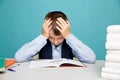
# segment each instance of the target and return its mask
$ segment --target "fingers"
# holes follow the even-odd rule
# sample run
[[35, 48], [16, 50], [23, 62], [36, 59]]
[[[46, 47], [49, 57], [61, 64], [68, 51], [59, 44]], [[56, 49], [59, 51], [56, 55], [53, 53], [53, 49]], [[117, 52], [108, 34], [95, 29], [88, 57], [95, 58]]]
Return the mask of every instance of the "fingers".
[[66, 27], [70, 27], [69, 23], [66, 19], [66, 21], [62, 18], [61, 17], [57, 19], [57, 20], [56, 22], [59, 26], [61, 30], [64, 26], [64, 29]]
[[67, 19], [66, 23], [70, 25], [69, 21]]
[[42, 30], [42, 34], [47, 40], [49, 36], [49, 32], [52, 27], [51, 24], [52, 22], [50, 18], [48, 19], [46, 19], [43, 24]]
[[58, 22], [64, 25], [67, 24], [65, 20], [64, 19], [60, 17], [61, 18], [57, 18]]
[[61, 32], [62, 32], [62, 30], [59, 26], [55, 27]]
[[49, 31], [52, 27], [52, 25], [48, 27], [48, 29]]
[[43, 24], [44, 29], [45, 28], [49, 28], [49, 27], [52, 22], [50, 18], [48, 19], [46, 19]]
[[65, 38], [69, 37], [70, 33], [71, 33], [70, 30], [70, 25], [68, 21], [66, 21], [62, 18], [58, 18], [56, 22], [58, 25], [56, 28], [60, 31], [63, 37]]
[[[55, 22], [58, 24], [57, 28], [62, 29], [62, 24], [57, 21]], [[58, 28], [58, 26], [59, 26], [59, 27]]]

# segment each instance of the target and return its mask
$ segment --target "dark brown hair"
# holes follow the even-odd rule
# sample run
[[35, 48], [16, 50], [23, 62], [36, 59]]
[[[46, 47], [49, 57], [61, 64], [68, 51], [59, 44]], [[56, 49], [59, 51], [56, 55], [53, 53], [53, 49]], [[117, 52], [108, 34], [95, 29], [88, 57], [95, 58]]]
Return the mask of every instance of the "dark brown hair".
[[65, 21], [68, 20], [67, 17], [63, 12], [59, 11], [51, 11], [53, 12], [49, 12], [45, 17], [45, 19], [49, 19], [49, 17], [52, 21], [51, 26], [52, 24], [52, 29], [55, 35], [60, 35], [61, 34], [60, 31], [55, 27], [58, 26], [56, 22], [58, 20], [56, 19], [60, 17], [63, 18]]

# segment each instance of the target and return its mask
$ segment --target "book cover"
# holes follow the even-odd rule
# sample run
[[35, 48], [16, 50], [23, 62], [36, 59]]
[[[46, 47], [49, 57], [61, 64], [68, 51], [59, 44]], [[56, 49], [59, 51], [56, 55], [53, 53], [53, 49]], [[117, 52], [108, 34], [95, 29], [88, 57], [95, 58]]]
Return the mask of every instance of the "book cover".
[[5, 70], [5, 59], [4, 58], [0, 58], [0, 72], [4, 72]]
[[16, 60], [14, 59], [5, 59], [5, 68], [7, 68], [14, 64], [15, 62], [16, 64]]

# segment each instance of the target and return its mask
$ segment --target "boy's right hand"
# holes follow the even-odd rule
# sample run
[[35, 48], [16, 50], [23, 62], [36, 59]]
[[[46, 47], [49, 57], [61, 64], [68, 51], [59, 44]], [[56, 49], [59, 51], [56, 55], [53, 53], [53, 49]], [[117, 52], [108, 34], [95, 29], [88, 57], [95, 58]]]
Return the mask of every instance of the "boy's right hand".
[[49, 18], [50, 19], [46, 19], [43, 24], [42, 29], [42, 34], [47, 40], [49, 37], [49, 32], [52, 27], [50, 24], [52, 23], [51, 19]]

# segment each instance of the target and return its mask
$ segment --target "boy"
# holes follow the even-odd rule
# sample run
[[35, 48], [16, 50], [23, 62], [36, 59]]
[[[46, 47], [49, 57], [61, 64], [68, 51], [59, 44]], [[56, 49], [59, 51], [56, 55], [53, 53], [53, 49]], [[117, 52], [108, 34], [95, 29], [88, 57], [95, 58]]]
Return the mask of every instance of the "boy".
[[93, 51], [86, 45], [81, 42], [83, 41], [78, 40], [70, 31], [70, 24], [68, 20], [66, 15], [63, 12], [59, 11], [52, 11], [54, 12], [50, 12], [45, 16], [45, 20], [42, 27], [42, 33], [36, 38], [32, 41], [28, 43], [27, 43], [16, 52], [15, 59], [19, 62], [28, 61], [32, 59], [36, 54], [39, 54], [39, 58], [42, 59], [58, 59], [62, 58], [73, 59], [73, 57], [75, 57], [80, 61], [88, 63], [94, 63], [96, 58], [96, 57]]

